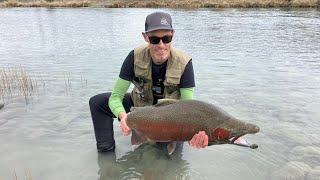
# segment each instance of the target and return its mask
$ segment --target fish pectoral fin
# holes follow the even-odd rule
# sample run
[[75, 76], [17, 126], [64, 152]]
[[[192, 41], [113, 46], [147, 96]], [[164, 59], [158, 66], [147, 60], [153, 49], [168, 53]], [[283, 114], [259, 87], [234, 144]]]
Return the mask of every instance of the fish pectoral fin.
[[157, 104], [154, 105], [154, 107], [158, 107], [167, 105], [175, 103], [180, 100], [170, 99], [159, 99]]
[[143, 136], [139, 134], [135, 131], [132, 131], [131, 142], [132, 145], [139, 145], [145, 142], [146, 141], [147, 141], [146, 137]]
[[170, 155], [175, 151], [177, 143], [176, 141], [173, 141], [171, 142], [167, 145], [168, 155]]

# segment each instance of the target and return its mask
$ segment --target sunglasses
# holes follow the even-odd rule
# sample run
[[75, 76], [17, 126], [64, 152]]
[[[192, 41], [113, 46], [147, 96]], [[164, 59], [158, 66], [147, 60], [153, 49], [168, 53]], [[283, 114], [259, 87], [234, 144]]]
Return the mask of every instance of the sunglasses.
[[172, 37], [174, 36], [171, 35], [167, 35], [162, 37], [153, 36], [147, 37], [149, 38], [149, 42], [152, 44], [158, 44], [160, 41], [161, 39], [163, 43], [166, 44], [170, 43], [172, 41]]

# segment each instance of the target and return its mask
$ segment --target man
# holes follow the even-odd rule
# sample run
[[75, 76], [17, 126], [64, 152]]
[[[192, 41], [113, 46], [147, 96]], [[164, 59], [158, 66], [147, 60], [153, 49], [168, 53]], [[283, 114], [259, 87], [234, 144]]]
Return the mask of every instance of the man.
[[[126, 58], [122, 66], [119, 77], [116, 82], [112, 93], [99, 94], [91, 98], [89, 102], [94, 128], [98, 152], [114, 151], [115, 145], [113, 127], [113, 118], [117, 117], [121, 123], [120, 127], [124, 135], [127, 136], [131, 133], [131, 129], [127, 126], [126, 122], [127, 114], [132, 106], [146, 106], [156, 104], [158, 99], [164, 98], [177, 99], [193, 99], [193, 89], [195, 86], [192, 62], [190, 57], [181, 51], [171, 47], [171, 42], [174, 36], [175, 31], [172, 26], [172, 20], [169, 14], [162, 12], [155, 12], [146, 16], [145, 27], [145, 32], [142, 32], [143, 38], [149, 44], [135, 48]], [[192, 138], [189, 142], [190, 145], [197, 148], [205, 148], [208, 144], [208, 137], [203, 130]], [[126, 93], [132, 82], [135, 86], [131, 94]]]

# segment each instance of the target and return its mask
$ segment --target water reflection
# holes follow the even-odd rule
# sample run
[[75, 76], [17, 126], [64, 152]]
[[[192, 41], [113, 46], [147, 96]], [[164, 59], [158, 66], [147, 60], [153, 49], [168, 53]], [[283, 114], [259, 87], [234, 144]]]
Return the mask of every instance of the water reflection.
[[189, 167], [188, 168], [189, 163], [182, 158], [183, 143], [179, 145], [172, 155], [168, 156], [165, 152], [165, 146], [161, 145], [145, 143], [146, 144], [141, 145], [134, 150], [127, 153], [119, 159], [116, 158], [116, 153], [104, 153], [106, 154], [99, 153], [97, 161], [99, 166], [99, 180], [108, 180], [112, 179], [116, 180], [137, 179], [153, 180], [174, 179], [188, 179], [188, 175]]

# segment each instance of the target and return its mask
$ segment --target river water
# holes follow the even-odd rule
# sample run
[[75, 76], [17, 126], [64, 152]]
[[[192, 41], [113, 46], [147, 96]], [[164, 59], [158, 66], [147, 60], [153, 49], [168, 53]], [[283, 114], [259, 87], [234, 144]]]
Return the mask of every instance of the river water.
[[256, 150], [230, 145], [218, 145], [198, 150], [185, 143], [182, 151], [169, 159], [151, 144], [146, 144], [134, 149], [130, 146], [130, 138], [121, 134], [118, 121], [114, 123], [117, 148], [115, 153], [97, 154], [94, 135], [87, 99], [96, 94], [111, 91], [124, 59], [133, 48], [144, 42], [141, 33], [144, 29], [144, 20], [146, 15], [158, 9], [117, 9], [95, 8], [68, 9], [54, 8], [0, 8], [0, 67], [22, 67], [27, 71], [37, 84], [36, 90], [28, 101], [21, 95], [2, 95], [0, 102], [6, 105], [0, 112], [0, 179], [91, 179], [188, 179], [192, 180], [229, 179], [255, 180], [260, 179], [319, 179], [320, 175], [320, 50], [320, 11], [313, 9], [159, 9], [171, 13], [176, 33], [173, 46], [180, 48], [192, 56], [196, 78], [195, 98], [201, 100], [216, 104], [237, 118], [257, 124], [262, 130], [256, 135], [245, 135], [246, 139], [259, 145]]

